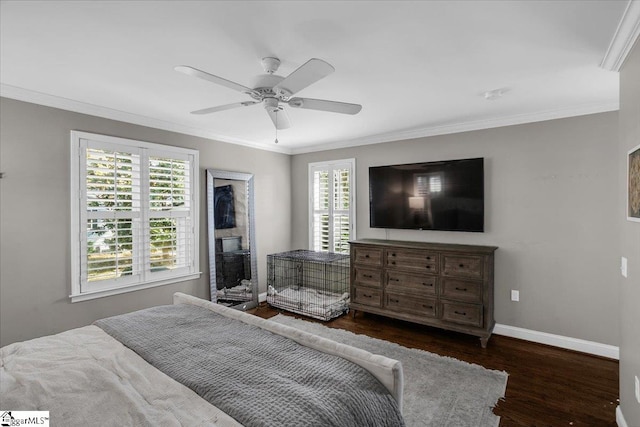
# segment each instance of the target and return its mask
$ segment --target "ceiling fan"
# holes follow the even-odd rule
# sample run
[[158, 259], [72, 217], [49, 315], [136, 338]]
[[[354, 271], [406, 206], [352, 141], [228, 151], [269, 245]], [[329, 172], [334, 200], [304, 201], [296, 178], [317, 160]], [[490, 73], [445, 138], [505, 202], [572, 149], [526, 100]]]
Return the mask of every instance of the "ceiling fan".
[[331, 112], [354, 115], [361, 111], [362, 105], [333, 101], [309, 98], [291, 97], [296, 93], [334, 72], [334, 67], [320, 59], [314, 58], [309, 60], [286, 77], [274, 74], [280, 65], [280, 59], [272, 57], [266, 57], [261, 60], [266, 74], [259, 75], [251, 88], [189, 66], [180, 65], [175, 67], [176, 71], [214, 83], [248, 95], [254, 100], [234, 103], [192, 111], [191, 114], [202, 115], [242, 107], [246, 107], [262, 103], [277, 129], [286, 129], [290, 127], [290, 122], [283, 104], [288, 104], [290, 107]]

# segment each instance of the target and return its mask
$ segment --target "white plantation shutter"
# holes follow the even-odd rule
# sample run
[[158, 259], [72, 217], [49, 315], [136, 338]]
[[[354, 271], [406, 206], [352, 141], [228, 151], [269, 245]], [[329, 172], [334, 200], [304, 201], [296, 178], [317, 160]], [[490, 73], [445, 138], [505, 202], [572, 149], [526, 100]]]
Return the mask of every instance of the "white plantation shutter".
[[351, 167], [340, 166], [333, 169], [333, 210], [332, 214], [333, 218], [333, 230], [332, 251], [340, 253], [349, 253], [349, 246], [348, 242], [351, 238]]
[[349, 242], [355, 235], [355, 199], [353, 179], [355, 168], [355, 159], [347, 159], [334, 162], [309, 164], [310, 176], [310, 246], [311, 250], [344, 253], [349, 253]]
[[79, 132], [72, 132], [72, 194], [78, 194], [72, 200], [72, 301], [80, 300], [182, 280], [198, 275], [197, 232], [197, 183], [198, 158], [197, 151]]
[[320, 169], [313, 172], [313, 228], [313, 242], [312, 249], [318, 251], [329, 251], [330, 245], [330, 236], [329, 217], [330, 213], [329, 202], [329, 193], [330, 189], [329, 182], [329, 171]]
[[151, 273], [156, 273], [172, 269], [188, 269], [192, 258], [191, 249], [194, 243], [191, 231], [191, 184], [189, 163], [187, 159], [181, 159], [153, 156], [149, 160], [149, 225], [145, 240], [146, 248], [149, 252]]
[[140, 205], [140, 156], [138, 151], [119, 151], [115, 148], [96, 143], [92, 144], [83, 139], [82, 144], [85, 161], [80, 166], [85, 179], [81, 183], [81, 206], [85, 206], [79, 216], [85, 232], [81, 239], [81, 293], [108, 288], [111, 282], [118, 281], [118, 285], [125, 285], [132, 282], [137, 278], [131, 277], [135, 261], [133, 248], [139, 238], [138, 230], [141, 216]]

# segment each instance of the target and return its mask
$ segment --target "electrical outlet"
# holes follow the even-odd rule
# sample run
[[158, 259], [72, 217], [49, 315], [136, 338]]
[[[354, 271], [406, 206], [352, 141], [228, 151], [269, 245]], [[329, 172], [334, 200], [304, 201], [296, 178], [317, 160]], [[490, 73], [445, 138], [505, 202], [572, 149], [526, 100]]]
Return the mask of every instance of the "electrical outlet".
[[635, 376], [635, 395], [636, 399], [640, 404], [640, 381], [638, 377], [639, 376]]
[[519, 300], [519, 291], [517, 290], [511, 290], [511, 300], [514, 301], [518, 302]]
[[627, 266], [627, 258], [625, 257], [621, 257], [621, 263], [620, 268], [622, 276], [626, 278], [628, 277]]

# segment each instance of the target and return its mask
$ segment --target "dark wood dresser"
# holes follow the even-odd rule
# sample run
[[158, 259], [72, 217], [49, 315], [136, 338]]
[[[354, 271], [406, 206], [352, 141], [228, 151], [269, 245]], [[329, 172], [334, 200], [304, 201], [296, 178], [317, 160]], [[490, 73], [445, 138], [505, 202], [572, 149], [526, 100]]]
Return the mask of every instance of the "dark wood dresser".
[[351, 299], [350, 308], [354, 314], [358, 310], [478, 336], [484, 349], [495, 325], [494, 314], [494, 253], [497, 247], [368, 239], [350, 241], [351, 267], [350, 287]]

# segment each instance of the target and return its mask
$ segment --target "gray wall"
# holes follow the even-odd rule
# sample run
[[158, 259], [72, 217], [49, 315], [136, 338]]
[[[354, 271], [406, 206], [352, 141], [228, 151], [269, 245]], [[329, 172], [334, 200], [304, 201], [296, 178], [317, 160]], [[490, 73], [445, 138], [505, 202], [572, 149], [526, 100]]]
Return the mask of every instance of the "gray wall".
[[640, 404], [635, 400], [634, 383], [634, 376], [640, 376], [640, 223], [626, 221], [626, 186], [627, 152], [640, 143], [640, 73], [640, 41], [638, 41], [623, 66], [620, 76], [620, 140], [618, 154], [619, 181], [617, 186], [620, 190], [618, 208], [615, 213], [620, 232], [620, 250], [616, 253], [619, 262], [619, 255], [628, 258], [628, 275], [626, 279], [621, 276], [613, 283], [620, 288], [620, 322], [621, 326], [620, 351], [620, 405], [628, 426], [640, 426]]
[[[495, 314], [498, 323], [614, 345], [619, 345], [619, 320], [617, 316], [619, 301], [617, 283], [619, 259], [615, 230], [618, 226], [617, 215], [618, 156], [615, 149], [618, 132], [618, 114], [614, 112], [500, 128], [297, 155], [292, 160], [293, 247], [308, 248], [308, 207], [307, 170], [310, 162], [356, 157], [357, 238], [384, 238], [406, 240], [496, 245]], [[368, 196], [368, 166], [374, 166], [473, 157], [485, 157], [485, 233], [471, 233], [373, 229], [369, 227]], [[520, 302], [510, 302], [510, 289], [520, 290]]]
[[[183, 135], [6, 99], [1, 99], [0, 170], [6, 174], [0, 181], [0, 345], [49, 334], [91, 323], [94, 319], [170, 302], [172, 292], [181, 291], [208, 298], [205, 202], [205, 186], [201, 185], [201, 232], [200, 252], [202, 279], [73, 304], [69, 303], [69, 131], [73, 129], [200, 149], [201, 183], [205, 184], [205, 167], [255, 173], [256, 179], [257, 233], [260, 291], [265, 291], [266, 253], [308, 247], [307, 202], [307, 168], [309, 162], [356, 157], [357, 183], [357, 236], [409, 240], [498, 245], [496, 257], [496, 318], [499, 323], [615, 345], [619, 345], [619, 318], [610, 314], [619, 312], [619, 252], [630, 260], [630, 278], [623, 282], [622, 366], [639, 374], [638, 339], [631, 327], [638, 324], [637, 310], [630, 303], [638, 300], [638, 286], [630, 286], [640, 268], [638, 225], [621, 221], [621, 193], [610, 190], [621, 186], [622, 156], [638, 139], [638, 86], [631, 103], [622, 95], [625, 113], [620, 116], [623, 132], [620, 150], [611, 149], [618, 137], [618, 113], [609, 113], [412, 140], [289, 156]], [[471, 157], [486, 157], [486, 230], [485, 234], [370, 229], [368, 225], [368, 166]], [[521, 290], [521, 301], [516, 303], [509, 300], [510, 289]], [[627, 377], [622, 376], [621, 388], [630, 387]], [[622, 240], [611, 230], [621, 229]]]
[[[172, 293], [180, 291], [204, 298], [209, 298], [206, 235], [205, 168], [255, 173], [256, 225], [261, 293], [266, 290], [266, 254], [290, 249], [291, 198], [288, 190], [290, 183], [290, 156], [159, 130], [2, 98], [0, 102], [0, 170], [6, 174], [0, 182], [0, 346], [89, 324], [96, 319], [157, 305], [170, 303]], [[201, 203], [200, 208], [200, 268], [203, 273], [201, 279], [72, 304], [69, 299], [70, 289], [70, 130], [79, 130], [200, 150]]]

